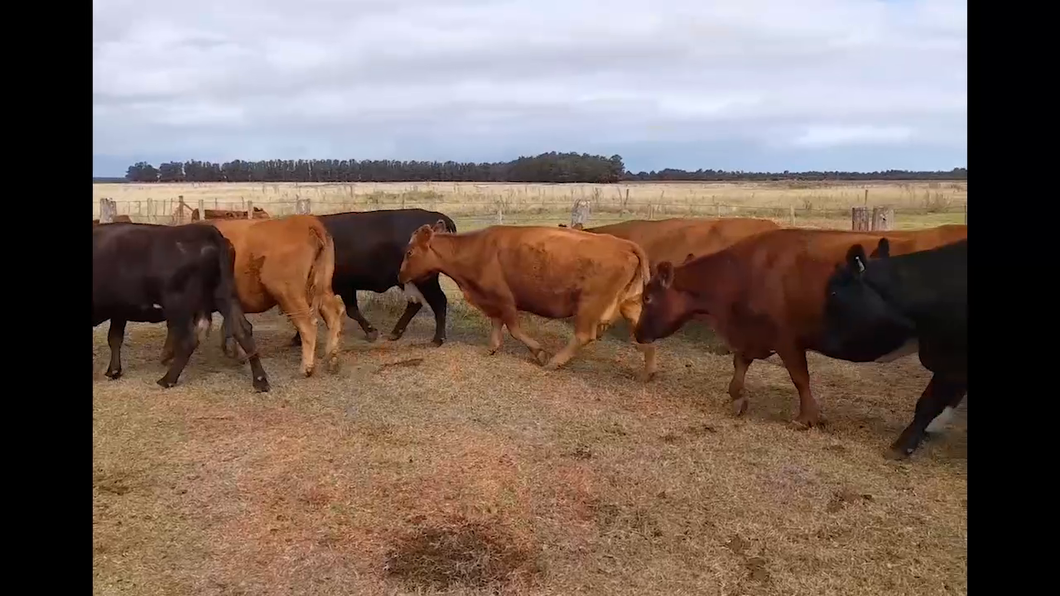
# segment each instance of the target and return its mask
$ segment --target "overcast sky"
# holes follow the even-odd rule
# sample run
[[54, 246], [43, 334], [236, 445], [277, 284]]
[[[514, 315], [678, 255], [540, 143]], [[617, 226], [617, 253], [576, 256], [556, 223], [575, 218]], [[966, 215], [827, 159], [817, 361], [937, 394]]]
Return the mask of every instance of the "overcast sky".
[[155, 0], [93, 0], [94, 174], [119, 176], [135, 160], [310, 158], [496, 161], [553, 150], [622, 155], [629, 169], [829, 170], [942, 169], [967, 166], [967, 13], [965, 0], [186, 0], [177, 4]]

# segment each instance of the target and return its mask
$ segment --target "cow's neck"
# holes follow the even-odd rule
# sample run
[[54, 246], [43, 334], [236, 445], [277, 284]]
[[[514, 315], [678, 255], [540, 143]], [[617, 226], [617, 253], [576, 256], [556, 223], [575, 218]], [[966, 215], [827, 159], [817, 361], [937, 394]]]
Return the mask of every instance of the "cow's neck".
[[430, 247], [435, 254], [439, 264], [439, 272], [451, 278], [459, 284], [464, 284], [475, 275], [477, 268], [471, 257], [475, 257], [475, 251], [461, 250], [461, 245], [467, 243], [471, 240], [455, 234], [437, 234], [431, 240]]
[[714, 289], [724, 286], [727, 282], [726, 278], [728, 271], [725, 260], [716, 255], [710, 255], [695, 260], [674, 269], [673, 288], [684, 294], [689, 311], [689, 316], [696, 315], [708, 315], [719, 312], [720, 306], [718, 302], [720, 296]]

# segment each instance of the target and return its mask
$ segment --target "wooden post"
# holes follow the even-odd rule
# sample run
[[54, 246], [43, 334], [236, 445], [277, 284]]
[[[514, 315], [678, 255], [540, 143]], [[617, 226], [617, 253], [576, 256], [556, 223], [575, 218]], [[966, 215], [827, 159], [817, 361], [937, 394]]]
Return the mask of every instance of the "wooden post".
[[154, 223], [155, 211], [153, 200], [154, 199], [148, 198], [146, 199], [147, 207], [148, 223]]
[[867, 207], [862, 206], [852, 207], [852, 231], [870, 231], [871, 222], [870, 213]]
[[308, 215], [311, 214], [311, 210], [310, 199], [306, 198], [304, 199], [296, 199], [295, 211], [297, 215], [298, 214]]
[[789, 218], [791, 227], [796, 227], [796, 222], [795, 209], [794, 205], [789, 205]]
[[100, 198], [100, 217], [99, 219], [100, 223], [112, 223], [117, 213], [116, 201], [108, 198]]
[[871, 231], [886, 231], [891, 230], [894, 218], [894, 208], [882, 206], [878, 206], [872, 208], [872, 214]]
[[496, 203], [496, 225], [502, 225], [504, 217], [503, 208], [503, 204], [499, 199]]
[[253, 219], [253, 201], [249, 200], [247, 201], [246, 202], [246, 207], [247, 219]]
[[571, 214], [571, 225], [572, 229], [576, 224], [582, 224], [583, 227], [588, 224], [591, 213], [591, 201], [587, 199], [577, 199], [573, 204]]
[[200, 220], [205, 220], [205, 200], [200, 198], [198, 201], [198, 215]]
[[175, 221], [178, 225], [183, 223], [185, 215], [184, 214], [186, 204], [185, 203], [183, 195], [178, 195], [178, 200], [177, 213], [175, 219]]
[[864, 190], [864, 200], [863, 204], [867, 206], [868, 201], [869, 189], [867, 188], [865, 189]]
[[138, 216], [142, 216], [143, 215], [142, 210], [142, 205], [140, 200], [137, 200], [136, 203], [137, 210], [137, 214]]
[[655, 220], [656, 205], [654, 204], [650, 204], [649, 209], [649, 220]]

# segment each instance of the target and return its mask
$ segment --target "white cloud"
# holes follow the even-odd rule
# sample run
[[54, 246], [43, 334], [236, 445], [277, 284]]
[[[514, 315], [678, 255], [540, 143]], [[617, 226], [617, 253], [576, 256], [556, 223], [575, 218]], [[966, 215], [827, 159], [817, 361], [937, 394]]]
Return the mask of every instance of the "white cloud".
[[[966, 164], [966, 3], [955, 0], [651, 0], [269, 0], [187, 1], [178, 6], [157, 1], [99, 0], [94, 1], [94, 152], [97, 156], [223, 159], [235, 158], [308, 157], [501, 159], [548, 149], [650, 154], [663, 166], [787, 169], [786, 161], [819, 154], [820, 167], [829, 167], [828, 145], [856, 143], [875, 150], [859, 168], [948, 167]], [[736, 163], [689, 162], [727, 145], [741, 148], [727, 153]], [[658, 167], [626, 159], [632, 167]]]

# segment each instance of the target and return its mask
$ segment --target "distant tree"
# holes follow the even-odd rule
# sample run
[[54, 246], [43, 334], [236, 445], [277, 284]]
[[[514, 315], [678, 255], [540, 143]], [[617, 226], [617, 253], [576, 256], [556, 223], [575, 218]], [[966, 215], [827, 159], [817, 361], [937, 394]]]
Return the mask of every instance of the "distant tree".
[[967, 180], [967, 168], [955, 168], [949, 171], [914, 171], [892, 170], [877, 172], [751, 172], [700, 169], [689, 171], [673, 168], [634, 173], [626, 170], [621, 155], [603, 156], [586, 154], [549, 152], [533, 156], [522, 156], [512, 161], [487, 163], [383, 160], [288, 160], [276, 159], [251, 162], [240, 160], [218, 163], [193, 160], [163, 163], [157, 168], [146, 162], [138, 162], [128, 168], [126, 179], [131, 182], [368, 182], [470, 181], [474, 182], [613, 183], [624, 181], [759, 181], [792, 180], [818, 181], [833, 180]]

